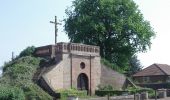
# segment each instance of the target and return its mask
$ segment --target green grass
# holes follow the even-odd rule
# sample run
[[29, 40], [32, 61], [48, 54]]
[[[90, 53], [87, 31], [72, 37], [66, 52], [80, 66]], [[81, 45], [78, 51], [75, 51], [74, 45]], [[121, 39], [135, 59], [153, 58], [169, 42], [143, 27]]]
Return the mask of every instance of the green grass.
[[[26, 56], [18, 58], [17, 58], [14, 60], [7, 63], [3, 66], [3, 75], [0, 79], [0, 86], [4, 86], [6, 88], [11, 87], [15, 87], [21, 89], [23, 91], [25, 99], [28, 100], [52, 100], [52, 97], [41, 89], [40, 87], [35, 84], [32, 80], [34, 74], [39, 66], [41, 59], [39, 58], [34, 57], [30, 56]], [[0, 87], [0, 90], [4, 88]], [[0, 95], [0, 99], [2, 96], [4, 95]]]

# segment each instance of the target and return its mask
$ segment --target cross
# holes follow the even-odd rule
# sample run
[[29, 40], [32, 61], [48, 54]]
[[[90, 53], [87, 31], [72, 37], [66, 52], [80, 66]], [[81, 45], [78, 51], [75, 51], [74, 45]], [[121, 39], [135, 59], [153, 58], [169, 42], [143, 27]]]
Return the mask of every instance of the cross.
[[55, 22], [51, 21], [49, 22], [52, 23], [55, 25], [55, 45], [57, 42], [57, 34], [58, 30], [57, 25], [61, 25], [62, 24], [57, 22], [57, 17], [55, 15]]

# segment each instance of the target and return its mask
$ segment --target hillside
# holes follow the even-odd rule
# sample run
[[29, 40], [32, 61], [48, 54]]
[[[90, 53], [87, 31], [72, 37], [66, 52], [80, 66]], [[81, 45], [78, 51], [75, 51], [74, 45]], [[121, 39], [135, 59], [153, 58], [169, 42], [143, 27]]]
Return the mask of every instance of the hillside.
[[31, 56], [22, 56], [24, 57], [19, 57], [5, 64], [3, 68], [3, 73], [1, 78], [0, 79], [0, 100], [52, 100], [52, 97], [45, 92], [38, 86], [32, 81], [32, 78], [34, 74], [39, 66], [41, 60], [40, 58], [36, 58]]

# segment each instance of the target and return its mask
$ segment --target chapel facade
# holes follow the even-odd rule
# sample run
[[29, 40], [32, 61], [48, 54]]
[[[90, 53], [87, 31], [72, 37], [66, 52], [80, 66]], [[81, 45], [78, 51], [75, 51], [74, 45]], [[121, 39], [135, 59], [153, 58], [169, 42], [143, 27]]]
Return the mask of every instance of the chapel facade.
[[43, 57], [49, 59], [53, 59], [53, 62], [50, 64], [46, 64], [41, 68], [40, 68], [38, 73], [34, 79], [39, 80], [40, 84], [46, 89], [50, 89], [54, 91], [56, 91], [62, 89], [66, 89], [75, 88], [79, 90], [87, 90], [89, 95], [90, 94], [94, 94], [97, 87], [101, 82], [101, 76], [100, 49], [98, 46], [87, 45], [83, 44], [75, 43], [65, 43], [61, 42], [54, 45], [49, 45], [36, 48], [35, 55], [39, 57]]

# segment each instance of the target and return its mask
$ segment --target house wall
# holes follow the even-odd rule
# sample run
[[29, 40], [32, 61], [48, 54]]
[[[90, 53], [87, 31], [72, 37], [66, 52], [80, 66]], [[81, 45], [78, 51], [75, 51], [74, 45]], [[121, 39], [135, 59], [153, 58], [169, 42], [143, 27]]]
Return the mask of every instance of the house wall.
[[147, 83], [165, 83], [167, 79], [167, 76], [146, 76], [144, 77], [134, 77], [135, 84], [136, 83], [142, 84]]

